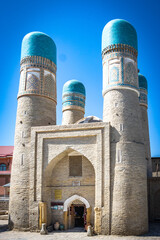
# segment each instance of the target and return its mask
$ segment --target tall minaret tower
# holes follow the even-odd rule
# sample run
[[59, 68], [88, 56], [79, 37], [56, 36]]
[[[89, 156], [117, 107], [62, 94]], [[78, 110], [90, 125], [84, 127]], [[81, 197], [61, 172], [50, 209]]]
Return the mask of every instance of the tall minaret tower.
[[150, 145], [149, 134], [148, 117], [148, 111], [147, 113], [148, 105], [148, 96], [147, 98], [148, 92], [148, 86], [146, 78], [141, 74], [140, 73], [138, 74], [139, 84], [140, 95], [139, 99], [141, 112], [142, 120], [142, 125], [144, 137], [145, 151], [145, 156], [147, 163], [147, 173], [148, 177], [152, 177], [152, 164], [151, 160]]
[[83, 84], [80, 81], [76, 80], [70, 80], [65, 83], [63, 87], [62, 102], [62, 108], [63, 114], [62, 121], [62, 125], [73, 124], [84, 117], [85, 109], [85, 88]]
[[9, 213], [9, 219], [10, 227], [16, 229], [25, 229], [29, 228], [29, 209], [28, 211], [29, 203], [29, 162], [33, 160], [30, 157], [30, 147], [31, 127], [36, 126], [56, 125], [56, 47], [54, 41], [46, 34], [39, 32], [31, 32], [25, 36], [22, 42], [21, 56], [20, 81], [18, 96], [18, 102], [16, 123], [15, 134], [14, 151], [12, 168]]
[[[135, 29], [129, 22], [119, 19], [111, 21], [104, 27], [102, 37], [103, 80], [103, 95], [104, 99], [103, 114], [103, 118], [104, 122], [110, 122], [111, 127], [110, 140], [111, 144], [110, 149], [111, 158], [110, 169], [111, 173], [110, 178], [110, 210], [109, 217], [110, 221], [109, 234], [122, 235], [137, 235], [145, 233], [148, 229], [147, 204], [147, 186], [146, 165], [143, 134], [141, 120], [141, 115], [139, 101], [138, 74], [137, 65], [137, 35]], [[104, 206], [108, 204], [104, 202]]]

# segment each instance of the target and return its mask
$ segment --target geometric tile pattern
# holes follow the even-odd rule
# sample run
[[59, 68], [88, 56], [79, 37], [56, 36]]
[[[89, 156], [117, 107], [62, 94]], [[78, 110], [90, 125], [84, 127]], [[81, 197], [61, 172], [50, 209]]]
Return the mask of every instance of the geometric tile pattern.
[[44, 81], [44, 92], [49, 95], [54, 96], [55, 89], [54, 88], [54, 79], [52, 75], [51, 74], [47, 74], [46, 76], [45, 74]]
[[140, 90], [139, 102], [146, 105], [148, 104], [147, 95], [145, 92], [141, 92]]
[[[137, 60], [135, 55], [128, 49], [128, 51], [123, 52], [121, 51], [122, 49], [117, 49], [117, 51], [121, 50], [119, 51], [121, 52], [110, 51], [102, 53], [103, 63], [103, 92], [104, 92], [110, 88], [112, 88], [118, 86], [130, 87], [135, 89], [138, 90], [138, 73], [136, 65], [137, 64]], [[126, 59], [130, 59], [130, 61], [129, 62], [125, 64]], [[118, 68], [118, 72], [116, 68], [113, 68], [113, 65]], [[115, 61], [117, 60], [118, 62]], [[108, 72], [109, 69], [109, 74]]]
[[134, 86], [138, 87], [136, 86], [138, 86], [138, 81], [137, 83], [138, 78], [138, 74], [134, 65], [132, 62], [130, 62], [126, 64], [125, 67], [124, 75], [125, 79], [124, 78], [124, 83], [127, 84]]
[[110, 69], [110, 80], [108, 81], [113, 82], [118, 82], [119, 80], [119, 71], [118, 67], [114, 66]]
[[21, 61], [21, 71], [20, 86], [18, 94], [18, 97], [25, 95], [40, 95], [46, 97], [48, 97], [56, 102], [56, 66], [51, 60], [38, 56], [28, 56], [30, 57], [23, 58]]
[[38, 91], [39, 93], [40, 86], [40, 82], [38, 78], [34, 74], [30, 74], [30, 72], [27, 77], [27, 81], [26, 90], [33, 90], [37, 92]]

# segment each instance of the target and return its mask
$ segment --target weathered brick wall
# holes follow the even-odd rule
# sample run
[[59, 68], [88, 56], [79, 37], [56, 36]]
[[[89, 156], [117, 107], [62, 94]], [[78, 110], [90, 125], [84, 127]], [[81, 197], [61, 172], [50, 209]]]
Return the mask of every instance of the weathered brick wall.
[[[138, 78], [137, 63], [135, 55], [131, 53], [123, 53], [118, 51], [113, 53], [107, 53], [103, 55], [103, 94], [104, 98], [103, 115], [103, 121], [110, 122], [111, 126], [111, 160], [110, 199], [111, 204], [110, 213], [110, 234], [121, 235], [139, 235], [148, 231], [147, 200], [147, 162], [145, 159], [144, 138], [142, 128], [142, 117], [139, 104], [138, 91]], [[102, 223], [102, 227], [105, 231], [105, 228]]]
[[153, 177], [148, 180], [148, 184], [149, 200], [149, 219], [151, 222], [155, 221], [159, 221], [160, 217], [160, 177]]
[[83, 118], [84, 118], [84, 112], [80, 110], [72, 109], [73, 108], [63, 111], [62, 121], [62, 125], [71, 124], [73, 124], [79, 120]]
[[147, 175], [148, 177], [152, 177], [152, 164], [151, 160], [150, 145], [149, 130], [148, 119], [147, 106], [140, 105], [142, 120], [142, 126], [144, 138], [145, 152], [145, 158], [147, 162]]

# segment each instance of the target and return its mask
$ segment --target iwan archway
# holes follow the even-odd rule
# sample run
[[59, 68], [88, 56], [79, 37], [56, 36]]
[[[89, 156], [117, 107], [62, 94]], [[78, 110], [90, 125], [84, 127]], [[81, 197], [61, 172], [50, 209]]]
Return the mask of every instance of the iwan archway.
[[89, 223], [93, 225], [94, 223], [95, 192], [95, 172], [94, 168], [92, 164], [84, 155], [77, 151], [73, 149], [67, 149], [60, 154], [50, 162], [50, 164], [46, 167], [42, 194], [43, 200], [47, 205], [47, 225], [53, 224], [58, 221], [60, 224], [64, 224], [65, 229], [77, 227], [86, 227]]

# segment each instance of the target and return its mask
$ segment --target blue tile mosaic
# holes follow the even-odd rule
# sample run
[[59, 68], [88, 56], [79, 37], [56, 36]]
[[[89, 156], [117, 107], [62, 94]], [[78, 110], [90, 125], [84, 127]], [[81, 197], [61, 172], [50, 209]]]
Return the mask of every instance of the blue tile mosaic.
[[131, 46], [137, 50], [138, 50], [137, 38], [137, 34], [136, 31], [132, 25], [128, 22], [122, 19], [116, 19], [107, 23], [103, 30], [102, 37], [102, 50], [111, 45], [116, 44], [125, 44]]
[[69, 92], [77, 93], [81, 94], [85, 96], [86, 94], [84, 85], [79, 81], [77, 80], [70, 80], [66, 82], [63, 87], [63, 95], [66, 93], [71, 93]]
[[118, 82], [119, 80], [119, 69], [117, 67], [113, 66], [110, 70], [110, 79], [109, 77], [110, 80], [108, 81], [113, 82]]
[[139, 88], [146, 89], [144, 90], [148, 91], [148, 85], [147, 80], [142, 74], [138, 73], [139, 84]]
[[[44, 58], [46, 58], [52, 61], [56, 64], [56, 46], [53, 40], [47, 35], [43, 33], [39, 32], [32, 32], [28, 34], [23, 38], [21, 52], [21, 59], [22, 59], [28, 56], [40, 56]], [[34, 62], [37, 63], [37, 61]]]

